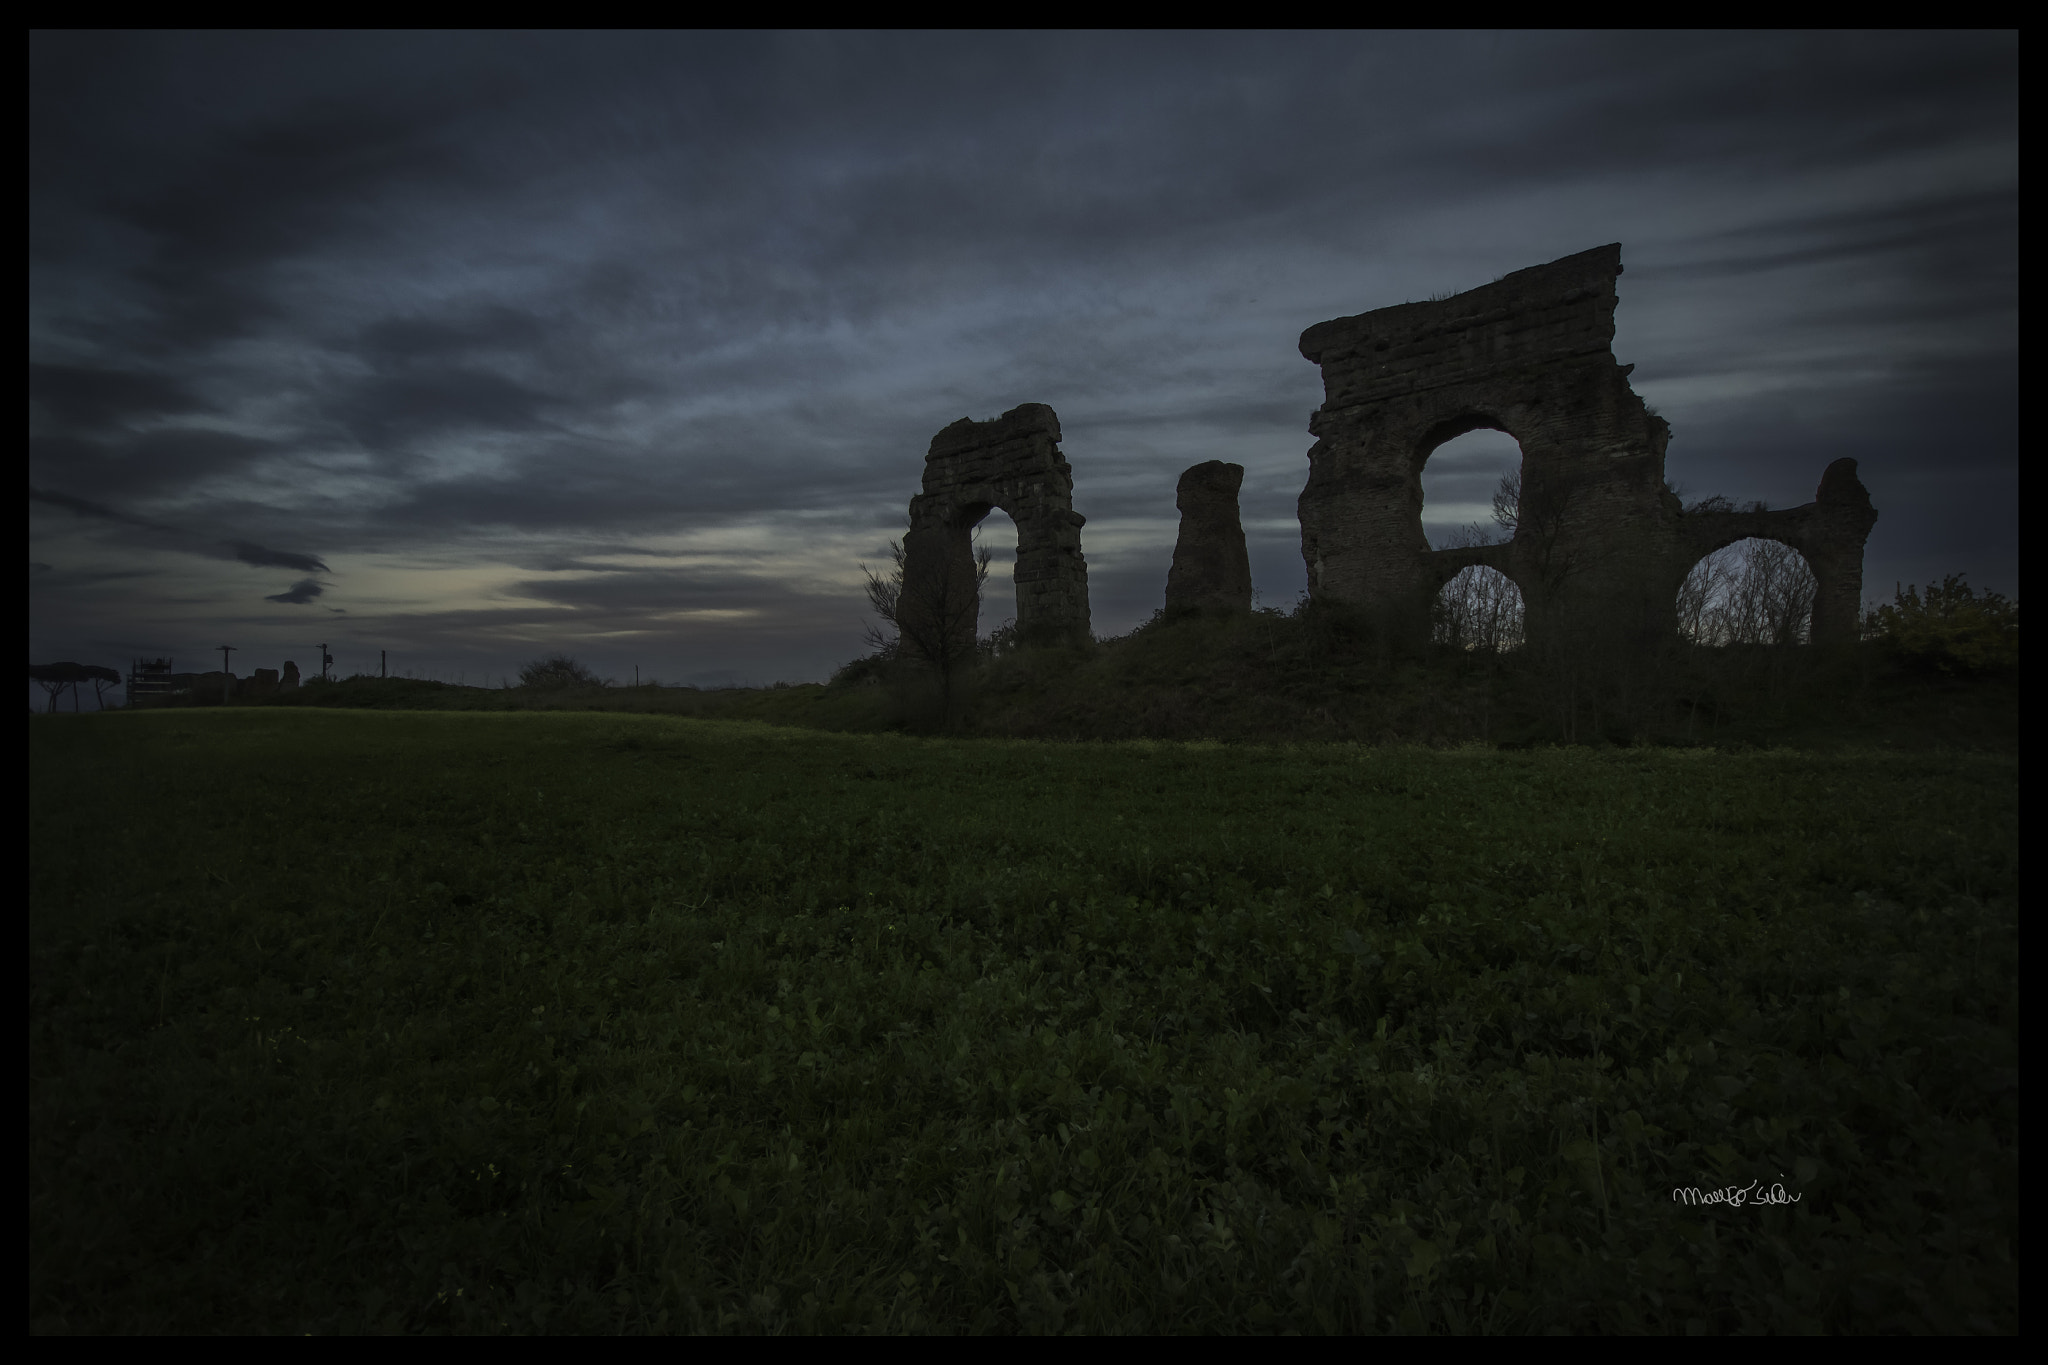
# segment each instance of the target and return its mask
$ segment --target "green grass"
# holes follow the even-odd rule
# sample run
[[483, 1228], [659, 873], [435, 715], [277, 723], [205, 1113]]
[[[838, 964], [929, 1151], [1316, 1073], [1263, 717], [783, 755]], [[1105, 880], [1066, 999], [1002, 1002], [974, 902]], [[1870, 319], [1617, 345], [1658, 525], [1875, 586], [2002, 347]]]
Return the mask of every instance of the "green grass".
[[[31, 1332], [2017, 1332], [2017, 759], [2009, 755], [1057, 744], [832, 734], [663, 717], [234, 708], [31, 719]], [[1672, 1189], [1781, 1184], [1796, 1204], [1686, 1207]]]

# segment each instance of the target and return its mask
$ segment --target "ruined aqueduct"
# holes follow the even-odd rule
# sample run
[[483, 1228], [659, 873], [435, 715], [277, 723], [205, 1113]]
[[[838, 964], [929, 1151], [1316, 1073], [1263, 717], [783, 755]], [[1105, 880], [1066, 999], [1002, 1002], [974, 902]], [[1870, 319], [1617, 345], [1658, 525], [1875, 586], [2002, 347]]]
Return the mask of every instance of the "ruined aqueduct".
[[[1864, 543], [1878, 516], [1850, 458], [1827, 466], [1813, 502], [1782, 511], [1684, 511], [1664, 478], [1669, 426], [1645, 407], [1612, 354], [1619, 243], [1522, 270], [1446, 300], [1404, 304], [1315, 324], [1301, 335], [1300, 353], [1321, 368], [1326, 399], [1310, 420], [1309, 476], [1298, 503], [1310, 596], [1424, 621], [1438, 590], [1464, 567], [1483, 564], [1505, 574], [1522, 591], [1528, 639], [1592, 634], [1619, 643], [1650, 643], [1676, 632], [1676, 592], [1701, 557], [1747, 537], [1779, 540], [1802, 553], [1818, 581], [1810, 637], [1818, 643], [1856, 638]], [[989, 422], [955, 421], [931, 441], [921, 494], [911, 501], [901, 612], [937, 614], [972, 590], [971, 529], [998, 506], [1017, 523], [1018, 634], [1029, 638], [1089, 638], [1087, 574], [1057, 416], [1046, 404], [1024, 404]], [[1515, 535], [1503, 545], [1433, 550], [1422, 532], [1422, 466], [1448, 440], [1482, 427], [1508, 433], [1522, 448], [1522, 495]], [[1250, 574], [1236, 503], [1243, 467], [1214, 461], [1188, 469], [1180, 481], [1181, 532], [1167, 586], [1168, 609], [1250, 610]], [[946, 623], [971, 641], [977, 625], [971, 608]]]

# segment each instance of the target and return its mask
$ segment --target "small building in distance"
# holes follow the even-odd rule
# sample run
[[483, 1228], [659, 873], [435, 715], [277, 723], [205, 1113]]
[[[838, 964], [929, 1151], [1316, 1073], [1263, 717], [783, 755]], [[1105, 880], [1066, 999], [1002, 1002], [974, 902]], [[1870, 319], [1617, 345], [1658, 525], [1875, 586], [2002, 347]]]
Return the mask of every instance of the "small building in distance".
[[258, 668], [246, 679], [218, 670], [197, 673], [176, 671], [170, 658], [143, 659], [133, 659], [126, 686], [127, 705], [141, 707], [201, 704], [219, 704], [225, 700], [263, 697], [299, 687], [300, 677], [295, 664], [287, 660], [282, 670]]
[[125, 690], [125, 701], [128, 706], [164, 705], [173, 696], [176, 690], [173, 683], [173, 660], [166, 658], [146, 659], [133, 659]]

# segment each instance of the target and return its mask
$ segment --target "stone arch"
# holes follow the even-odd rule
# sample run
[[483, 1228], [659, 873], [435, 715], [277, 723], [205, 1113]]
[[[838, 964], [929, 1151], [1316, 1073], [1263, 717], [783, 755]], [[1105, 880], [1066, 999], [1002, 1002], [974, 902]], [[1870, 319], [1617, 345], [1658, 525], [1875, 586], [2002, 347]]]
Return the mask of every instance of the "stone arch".
[[1443, 457], [1445, 448], [1479, 432], [1491, 432], [1507, 438], [1515, 447], [1514, 461], [1518, 472], [1524, 459], [1519, 440], [1500, 419], [1489, 414], [1469, 413], [1443, 423], [1437, 430], [1426, 433], [1417, 450], [1414, 468], [1420, 494], [1420, 509], [1426, 515], [1430, 499], [1422, 482], [1429, 476], [1430, 463]]
[[1005, 623], [1015, 625], [1015, 569], [1019, 535], [1014, 521], [1001, 506], [991, 503], [988, 509], [970, 530], [970, 538], [975, 544], [975, 554], [986, 548], [991, 554], [991, 570], [981, 606], [981, 617], [992, 630]]
[[1852, 457], [1832, 462], [1825, 470], [1813, 502], [1789, 509], [1770, 510], [1759, 504], [1743, 510], [1724, 503], [1704, 506], [1675, 515], [1663, 581], [1673, 600], [1694, 566], [1705, 557], [1745, 539], [1776, 541], [1792, 547], [1805, 561], [1817, 585], [1808, 634], [1815, 644], [1847, 643], [1859, 638], [1864, 546], [1878, 517]]
[[[1612, 353], [1620, 245], [1612, 244], [1528, 269], [1449, 299], [1399, 305], [1317, 324], [1301, 334], [1300, 353], [1321, 369], [1326, 399], [1310, 420], [1309, 476], [1298, 503], [1310, 594], [1414, 617], [1450, 577], [1471, 563], [1485, 563], [1508, 575], [1522, 590], [1531, 640], [1568, 634], [1647, 643], [1675, 631], [1674, 593], [1692, 564], [1704, 521], [1684, 513], [1664, 481], [1670, 427], [1636, 395]], [[1523, 449], [1522, 504], [1517, 533], [1508, 547], [1431, 552], [1420, 532], [1418, 469], [1436, 444], [1484, 424], [1508, 432]], [[1853, 638], [1860, 595], [1862, 546], [1876, 515], [1850, 461], [1837, 461], [1825, 474], [1816, 504], [1773, 517], [1802, 519], [1796, 544], [1821, 584], [1813, 618], [1816, 639]]]
[[1025, 403], [988, 422], [960, 419], [933, 437], [926, 459], [922, 492], [910, 502], [903, 591], [898, 604], [899, 625], [906, 640], [948, 640], [956, 657], [974, 645], [980, 613], [973, 597], [974, 563], [971, 532], [993, 508], [1001, 508], [1016, 526], [1018, 541], [1015, 571], [1018, 637], [1037, 640], [1087, 640], [1090, 636], [1089, 599], [1079, 531], [1086, 520], [1072, 509], [1072, 472], [1059, 449], [1061, 430], [1053, 408]]
[[1502, 419], [1490, 414], [1472, 412], [1447, 420], [1422, 435], [1412, 458], [1413, 498], [1418, 528], [1429, 504], [1423, 480], [1431, 461], [1438, 458], [1444, 447], [1476, 432], [1486, 431], [1500, 434], [1515, 443], [1517, 468], [1527, 460], [1520, 450], [1521, 442]]
[[1499, 432], [1515, 443], [1518, 453], [1517, 475], [1527, 456], [1521, 452], [1521, 439], [1504, 419], [1494, 414], [1472, 410], [1439, 420], [1420, 434], [1412, 454], [1410, 500], [1412, 504], [1413, 533], [1422, 546], [1420, 586], [1435, 604], [1445, 586], [1468, 569], [1482, 566], [1505, 575], [1520, 593], [1522, 587], [1515, 579], [1515, 562], [1508, 544], [1484, 545], [1457, 542], [1439, 547], [1430, 545], [1423, 519], [1427, 506], [1422, 480], [1429, 461], [1447, 444], [1479, 430]]

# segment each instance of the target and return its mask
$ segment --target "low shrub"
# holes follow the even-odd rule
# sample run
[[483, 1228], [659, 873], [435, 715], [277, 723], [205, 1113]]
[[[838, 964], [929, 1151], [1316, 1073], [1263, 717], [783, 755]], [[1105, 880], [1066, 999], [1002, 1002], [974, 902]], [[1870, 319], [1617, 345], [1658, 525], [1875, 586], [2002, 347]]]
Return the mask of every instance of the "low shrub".
[[1938, 585], [1927, 585], [1924, 595], [1912, 585], [1896, 589], [1894, 603], [1876, 608], [1868, 620], [1867, 635], [1902, 660], [1947, 674], [1980, 675], [2016, 671], [2019, 657], [2018, 605], [1996, 592], [1975, 593], [1960, 574], [1950, 574]]

